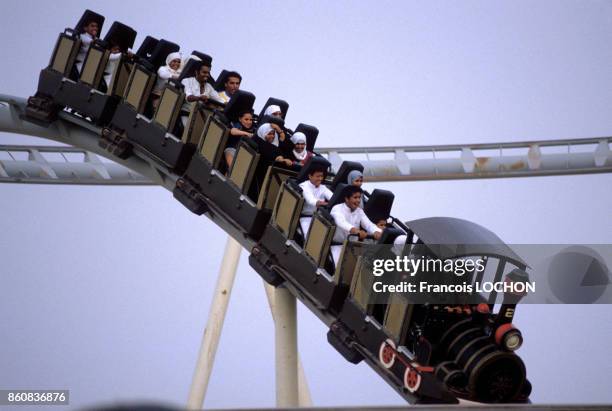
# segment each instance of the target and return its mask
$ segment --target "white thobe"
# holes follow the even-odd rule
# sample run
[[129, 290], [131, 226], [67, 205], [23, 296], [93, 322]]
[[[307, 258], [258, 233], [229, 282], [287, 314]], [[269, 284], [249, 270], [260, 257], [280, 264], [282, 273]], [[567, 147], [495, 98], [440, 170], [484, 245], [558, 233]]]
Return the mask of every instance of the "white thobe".
[[300, 225], [305, 238], [307, 238], [312, 217], [317, 208], [316, 204], [318, 201], [329, 200], [333, 194], [325, 185], [321, 184], [317, 187], [308, 180], [307, 180], [298, 185], [303, 189], [304, 205], [302, 212], [305, 216], [300, 218]]
[[[331, 213], [337, 227], [334, 236], [333, 241], [337, 243], [343, 243], [347, 238], [352, 228], [361, 228], [371, 235], [377, 232], [382, 232], [365, 214], [363, 210], [359, 207], [352, 211], [345, 203], [341, 203], [332, 208]], [[335, 264], [337, 264], [342, 246], [340, 245], [333, 245], [331, 249]]]

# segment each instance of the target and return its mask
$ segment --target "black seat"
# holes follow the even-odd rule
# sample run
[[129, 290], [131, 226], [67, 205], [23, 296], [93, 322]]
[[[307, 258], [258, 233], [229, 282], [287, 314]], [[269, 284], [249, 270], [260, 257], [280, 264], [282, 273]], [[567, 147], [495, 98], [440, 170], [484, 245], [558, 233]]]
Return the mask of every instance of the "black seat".
[[103, 24], [105, 20], [105, 17], [99, 14], [88, 9], [87, 8], [81, 17], [75, 27], [75, 31], [79, 34], [83, 33], [83, 28], [85, 24], [91, 21], [95, 21], [99, 26], [98, 37], [100, 37], [100, 33], [102, 32]]
[[306, 149], [311, 152], [314, 151], [315, 144], [319, 133], [319, 131], [316, 127], [302, 123], [300, 123], [295, 130], [295, 133], [300, 132], [304, 133], [307, 141], [306, 145]]
[[115, 46], [115, 45], [119, 47], [122, 53], [126, 53], [129, 48], [133, 47], [134, 42], [137, 34], [135, 30], [128, 26], [122, 23], [115, 21], [111, 26], [104, 38], [104, 42], [108, 48]]
[[317, 156], [312, 156], [302, 167], [296, 179], [299, 184], [308, 179], [308, 176], [312, 169], [322, 167], [327, 171], [331, 165], [329, 161], [323, 157]]
[[349, 173], [354, 170], [358, 170], [363, 173], [364, 167], [361, 163], [352, 161], [344, 161], [341, 165], [330, 187], [334, 192], [339, 183], [347, 184], [347, 178]]
[[394, 199], [394, 195], [391, 191], [380, 189], [375, 189], [371, 194], [364, 206], [364, 211], [366, 215], [371, 221], [375, 223], [380, 220], [387, 220], [390, 216]]
[[344, 183], [339, 183], [333, 191], [333, 194], [326, 207], [327, 209], [331, 211], [331, 210], [334, 206], [343, 202], [344, 202], [344, 193], [347, 186], [348, 188], [348, 184]]
[[147, 60], [150, 58], [153, 51], [158, 44], [159, 40], [151, 36], [147, 36], [144, 40], [135, 54], [139, 59], [143, 60]]
[[242, 90], [238, 90], [232, 97], [226, 105], [224, 112], [227, 119], [231, 122], [237, 122], [240, 114], [246, 111], [252, 111], [254, 103], [256, 98], [255, 95], [247, 91]]
[[270, 97], [265, 104], [262, 109], [258, 117], [260, 120], [264, 115], [266, 108], [271, 105], [276, 105], [280, 107], [281, 108], [282, 116], [283, 121], [286, 117], [287, 112], [289, 108], [289, 104], [285, 101], [277, 98]]
[[180, 46], [174, 43], [164, 39], [161, 39], [156, 45], [151, 54], [150, 58], [148, 59], [149, 63], [153, 66], [154, 71], [157, 71], [158, 68], [165, 65], [165, 61], [167, 57], [170, 53], [176, 52], [180, 50]]
[[397, 228], [393, 227], [388, 227], [384, 229], [380, 238], [378, 241], [379, 244], [393, 244], [395, 240], [398, 236], [406, 234], [405, 232]]
[[216, 81], [213, 86], [216, 91], [220, 92], [224, 90], [225, 88], [225, 83], [227, 79], [227, 75], [231, 72], [230, 71], [223, 69], [216, 79]]

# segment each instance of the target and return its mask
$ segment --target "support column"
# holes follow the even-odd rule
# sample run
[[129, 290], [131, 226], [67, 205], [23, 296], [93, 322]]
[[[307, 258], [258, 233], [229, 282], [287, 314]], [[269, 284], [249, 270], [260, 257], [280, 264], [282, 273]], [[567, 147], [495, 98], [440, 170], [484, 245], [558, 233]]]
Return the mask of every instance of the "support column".
[[[313, 405], [309, 388], [302, 363], [298, 352], [297, 360], [298, 360], [298, 385], [299, 407], [311, 407]], [[268, 301], [272, 315], [274, 321], [276, 321], [276, 316], [275, 291], [274, 287], [267, 283], [263, 282]]]
[[198, 359], [192, 382], [187, 405], [187, 409], [201, 409], [203, 405], [221, 333], [229, 301], [242, 248], [240, 244], [230, 236], [228, 236], [224, 254], [211, 305], [207, 325], [203, 337]]
[[299, 406], [297, 362], [297, 332], [296, 309], [296, 302], [295, 298], [286, 288], [275, 288], [275, 305], [276, 309], [275, 322], [276, 379], [276, 403], [277, 407], [287, 408]]

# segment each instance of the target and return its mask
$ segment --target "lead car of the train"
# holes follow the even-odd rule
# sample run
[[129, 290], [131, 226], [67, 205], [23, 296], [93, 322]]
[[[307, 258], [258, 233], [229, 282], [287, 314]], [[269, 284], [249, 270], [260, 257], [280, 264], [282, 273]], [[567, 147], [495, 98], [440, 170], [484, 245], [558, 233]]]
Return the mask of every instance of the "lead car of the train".
[[[520, 295], [504, 295], [500, 310], [493, 312], [498, 296], [494, 293], [460, 305], [426, 302], [414, 304], [401, 294], [375, 295], [372, 286], [374, 275], [366, 257], [369, 245], [350, 238], [342, 244], [333, 244], [335, 225], [329, 213], [331, 206], [341, 201], [342, 183], [351, 169], [364, 169], [359, 163], [345, 162], [325, 183], [335, 192], [329, 207], [315, 212], [307, 237], [302, 233], [299, 224], [304, 200], [298, 183], [306, 179], [311, 166], [331, 166], [323, 157], [315, 157], [298, 172], [279, 168], [267, 162], [250, 140], [240, 142], [232, 165], [226, 171], [222, 160], [230, 123], [244, 108], [252, 108], [255, 98], [251, 93], [239, 91], [224, 108], [192, 103], [184, 128], [177, 124], [185, 98], [180, 82], [170, 82], [164, 87], [157, 109], [151, 110], [150, 96], [158, 68], [168, 53], [180, 49], [175, 43], [147, 37], [135, 55], [126, 53], [134, 41], [137, 32], [122, 23], [115, 22], [104, 38], [93, 43], [83, 63], [81, 74], [73, 70], [80, 45], [79, 31], [84, 22], [95, 19], [101, 28], [105, 17], [87, 10], [73, 31], [68, 28], [59, 36], [48, 67], [42, 69], [36, 95], [30, 98], [24, 117], [43, 125], [55, 121], [59, 112], [68, 121], [76, 117], [89, 121], [99, 132], [99, 145], [107, 150], [109, 157], [137, 155], [153, 161], [161, 171], [178, 175], [174, 196], [191, 211], [221, 219], [251, 245], [249, 263], [269, 284], [286, 287], [330, 327], [327, 339], [349, 362], [356, 363], [364, 360], [408, 401], [414, 403], [456, 403], [460, 398], [483, 402], [527, 402], [531, 390], [524, 363], [514, 352], [522, 345], [522, 334], [511, 323]], [[493, 281], [527, 281], [525, 263], [493, 233], [471, 222], [452, 218], [429, 218], [403, 223], [390, 215], [394, 194], [384, 190], [373, 190], [364, 209], [370, 217], [388, 218], [391, 222], [378, 243], [390, 245], [399, 234], [408, 239], [398, 255], [414, 255], [417, 248], [421, 254], [447, 259], [481, 258], [485, 268], [465, 278], [474, 284], [489, 275]], [[112, 73], [106, 73], [110, 42], [121, 47], [122, 54]], [[318, 132], [314, 127], [302, 124], [297, 127], [307, 134], [309, 150], [313, 148]], [[331, 261], [331, 246], [342, 246], [339, 261]], [[265, 104], [282, 104], [285, 115], [288, 105], [281, 100], [271, 99]], [[473, 245], [469, 247], [439, 247], [440, 244]], [[104, 82], [104, 74], [112, 74], [110, 84]]]

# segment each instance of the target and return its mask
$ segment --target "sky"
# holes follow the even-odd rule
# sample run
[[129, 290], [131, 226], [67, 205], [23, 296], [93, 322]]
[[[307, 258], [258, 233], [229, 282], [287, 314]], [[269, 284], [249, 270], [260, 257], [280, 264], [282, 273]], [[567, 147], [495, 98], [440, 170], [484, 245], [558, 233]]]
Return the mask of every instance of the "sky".
[[[270, 95], [289, 101], [288, 126], [304, 122], [320, 128], [319, 146], [420, 145], [495, 142], [609, 136], [612, 130], [612, 47], [612, 1], [576, 1], [280, 2], [181, 2], [59, 1], [53, 2], [4, 1], [0, 22], [0, 49], [5, 57], [0, 69], [0, 93], [26, 97], [35, 93], [39, 70], [47, 64], [58, 33], [74, 24], [86, 7], [107, 16], [106, 29], [116, 19], [138, 30], [137, 45], [147, 34], [177, 42], [185, 52], [197, 49], [213, 56], [213, 74], [224, 68], [238, 70], [243, 76], [242, 88], [256, 94], [256, 112]], [[71, 407], [139, 400], [155, 401], [180, 406], [185, 404], [227, 235], [208, 220], [191, 214], [161, 187], [89, 187], [4, 184], [0, 192], [0, 389], [71, 389]], [[612, 175], [593, 175], [462, 181], [384, 183], [365, 186], [391, 189], [396, 196], [393, 214], [404, 220], [435, 216], [462, 217], [487, 227], [509, 244], [610, 244], [612, 240]], [[534, 386], [533, 403], [611, 403], [608, 378], [612, 371], [610, 306], [520, 306], [514, 321], [526, 337], [520, 352]], [[261, 280], [249, 267], [243, 251], [205, 407], [274, 407], [274, 331]], [[326, 341], [326, 330], [316, 317], [299, 304], [299, 349], [315, 406], [402, 405], [404, 401], [367, 366], [347, 364]], [[45, 140], [0, 134], [1, 144], [54, 144]]]

